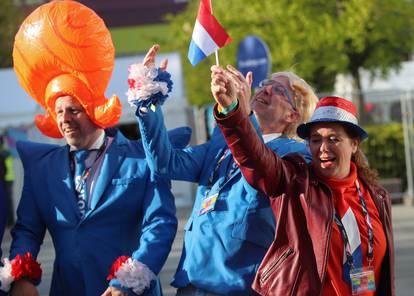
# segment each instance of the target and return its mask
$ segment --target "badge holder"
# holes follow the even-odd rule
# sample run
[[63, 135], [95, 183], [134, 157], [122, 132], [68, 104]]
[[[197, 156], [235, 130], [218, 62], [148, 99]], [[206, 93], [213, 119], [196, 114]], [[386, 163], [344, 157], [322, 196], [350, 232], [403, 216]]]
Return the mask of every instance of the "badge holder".
[[201, 206], [201, 210], [199, 212], [199, 216], [211, 211], [214, 210], [215, 205], [219, 195], [219, 193], [215, 193], [203, 199]]
[[375, 281], [375, 275], [373, 267], [370, 265], [366, 267], [351, 270], [350, 275], [351, 283], [352, 295], [357, 295], [368, 292], [372, 292], [376, 290]]

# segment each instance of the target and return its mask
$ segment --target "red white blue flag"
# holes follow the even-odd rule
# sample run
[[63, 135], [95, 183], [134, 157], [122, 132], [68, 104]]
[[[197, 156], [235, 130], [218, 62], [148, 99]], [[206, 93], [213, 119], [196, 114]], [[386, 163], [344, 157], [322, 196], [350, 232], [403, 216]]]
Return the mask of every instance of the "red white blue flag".
[[201, 0], [198, 13], [193, 32], [188, 54], [188, 58], [193, 66], [220, 48], [221, 48], [231, 42], [231, 38], [230, 37], [212, 14], [212, 12], [210, 0]]

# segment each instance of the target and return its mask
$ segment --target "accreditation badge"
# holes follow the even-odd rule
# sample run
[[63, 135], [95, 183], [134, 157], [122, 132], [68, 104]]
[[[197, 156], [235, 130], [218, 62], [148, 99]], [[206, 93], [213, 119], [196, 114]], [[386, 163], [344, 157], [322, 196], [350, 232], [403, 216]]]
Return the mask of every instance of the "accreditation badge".
[[203, 199], [201, 207], [201, 209], [199, 212], [199, 216], [211, 211], [214, 210], [215, 205], [219, 195], [219, 193], [215, 193], [215, 194], [210, 195]]
[[352, 295], [356, 295], [368, 292], [371, 292], [376, 290], [375, 281], [375, 276], [373, 268], [371, 266], [367, 267], [358, 269], [355, 269], [350, 272]]

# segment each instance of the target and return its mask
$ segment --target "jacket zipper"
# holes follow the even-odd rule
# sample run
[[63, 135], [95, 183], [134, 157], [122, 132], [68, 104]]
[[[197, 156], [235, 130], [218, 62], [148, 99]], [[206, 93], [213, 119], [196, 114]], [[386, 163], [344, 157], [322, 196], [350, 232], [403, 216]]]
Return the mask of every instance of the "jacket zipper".
[[290, 255], [293, 253], [293, 249], [289, 247], [266, 271], [264, 271], [260, 279], [260, 282], [263, 284], [269, 277], [272, 273], [274, 269]]

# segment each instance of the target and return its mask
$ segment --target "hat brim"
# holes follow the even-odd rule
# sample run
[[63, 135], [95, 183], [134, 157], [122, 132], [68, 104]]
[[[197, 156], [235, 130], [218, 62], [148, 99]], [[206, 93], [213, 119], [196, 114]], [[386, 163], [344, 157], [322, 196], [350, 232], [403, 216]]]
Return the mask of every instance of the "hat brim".
[[311, 122], [305, 123], [300, 124], [297, 128], [297, 135], [301, 138], [307, 140], [309, 137], [311, 126], [315, 124], [316, 123], [338, 123], [348, 127], [349, 128], [354, 131], [358, 134], [361, 141], [367, 138], [368, 138], [368, 133], [363, 129], [359, 126], [352, 123], [333, 119], [321, 118], [323, 119], [318, 119]]

